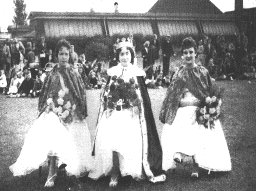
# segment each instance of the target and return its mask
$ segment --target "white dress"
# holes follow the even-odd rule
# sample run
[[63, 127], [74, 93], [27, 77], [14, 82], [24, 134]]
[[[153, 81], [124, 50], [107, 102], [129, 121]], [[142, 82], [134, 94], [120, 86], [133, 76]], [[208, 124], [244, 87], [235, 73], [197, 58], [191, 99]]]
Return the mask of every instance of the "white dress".
[[[117, 152], [119, 160], [119, 169], [122, 177], [123, 176], [131, 175], [136, 180], [142, 179], [146, 177], [153, 181], [162, 176], [160, 175], [155, 176], [151, 170], [147, 157], [151, 153], [148, 153], [148, 136], [146, 126], [146, 121], [143, 114], [144, 110], [144, 107], [141, 108], [141, 114], [136, 106], [119, 110], [114, 109], [110, 113], [110, 109], [106, 109], [99, 118], [95, 140], [95, 168], [89, 173], [89, 177], [93, 179], [97, 179], [103, 176], [109, 175], [113, 165], [113, 152]], [[128, 66], [127, 69], [122, 71], [120, 64], [107, 71], [110, 77], [116, 75], [118, 78], [122, 73], [122, 79], [128, 83], [130, 78], [134, 77], [136, 83], [138, 83], [136, 76], [145, 76], [145, 73], [136, 66]], [[137, 93], [139, 99], [143, 102], [140, 91], [137, 89], [136, 93]]]
[[21, 152], [17, 160], [10, 168], [14, 176], [20, 176], [28, 174], [42, 166], [47, 164], [47, 156], [57, 156], [59, 166], [60, 164], [66, 164], [66, 170], [69, 176], [70, 175], [80, 176], [84, 173], [89, 171], [92, 165], [91, 155], [91, 144], [90, 133], [88, 129], [86, 121], [74, 120], [71, 124], [65, 125], [61, 122], [59, 118], [56, 114], [52, 112], [47, 113], [43, 112], [39, 118], [35, 120], [32, 126], [29, 130], [25, 138], [24, 144], [22, 148]]
[[[161, 142], [163, 151], [163, 170], [167, 171], [168, 169], [172, 169], [176, 167], [175, 161], [173, 159], [174, 154], [178, 152], [182, 153], [186, 155], [195, 157], [195, 161], [200, 167], [210, 171], [231, 171], [231, 162], [230, 155], [225, 137], [219, 119], [215, 123], [215, 129], [206, 129], [203, 125], [199, 125], [196, 121], [196, 114], [197, 106], [186, 106], [184, 107], [179, 107], [172, 125], [164, 124], [161, 138]], [[196, 98], [189, 92], [187, 92], [182, 101], [187, 102], [194, 102]]]

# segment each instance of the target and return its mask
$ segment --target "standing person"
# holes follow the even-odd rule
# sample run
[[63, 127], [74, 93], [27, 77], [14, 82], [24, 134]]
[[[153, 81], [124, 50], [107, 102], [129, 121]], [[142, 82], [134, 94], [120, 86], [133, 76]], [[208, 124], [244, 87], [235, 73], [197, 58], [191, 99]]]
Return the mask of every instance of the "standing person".
[[3, 59], [3, 66], [4, 66], [3, 68], [6, 74], [8, 74], [10, 70], [11, 66], [11, 58], [10, 43], [8, 38], [4, 43], [3, 50], [2, 49]]
[[170, 36], [167, 36], [162, 45], [163, 62], [163, 78], [167, 76], [168, 74], [169, 76], [170, 61], [170, 57], [173, 56], [174, 52], [173, 47], [172, 45]]
[[[183, 156], [187, 156], [192, 157], [194, 164], [194, 168], [191, 177], [198, 177], [198, 166], [209, 171], [231, 171], [231, 163], [230, 156], [223, 130], [220, 122], [217, 118], [214, 122], [215, 126], [212, 128], [199, 124], [197, 118], [198, 107], [206, 97], [210, 96], [212, 89], [211, 79], [206, 68], [196, 65], [195, 61], [196, 51], [196, 43], [191, 37], [183, 39], [182, 48], [184, 66], [179, 70], [168, 89], [160, 111], [160, 121], [164, 124], [161, 139], [163, 154], [163, 170], [172, 169], [176, 167], [176, 163], [183, 163]], [[214, 111], [219, 114], [221, 100]], [[203, 111], [204, 114], [207, 111]]]
[[20, 154], [17, 160], [10, 168], [14, 176], [20, 176], [28, 174], [39, 167], [47, 163], [47, 158], [49, 161], [49, 170], [47, 179], [44, 187], [54, 187], [54, 181], [57, 175], [57, 169], [66, 166], [67, 175], [74, 175], [78, 177], [89, 171], [91, 167], [91, 144], [90, 135], [85, 118], [87, 115], [87, 105], [86, 100], [85, 87], [79, 74], [73, 71], [73, 67], [71, 67], [69, 63], [70, 51], [70, 43], [65, 40], [60, 40], [56, 46], [56, 53], [58, 58], [58, 62], [47, 76], [44, 82], [39, 99], [38, 110], [39, 108], [39, 116], [27, 133], [25, 141]]
[[78, 62], [78, 54], [75, 52], [74, 45], [71, 45], [71, 64], [75, 65], [73, 64], [76, 63]]
[[153, 39], [150, 44], [154, 47], [154, 60], [160, 59], [159, 58], [160, 43], [158, 37], [155, 33]]
[[107, 71], [109, 76], [108, 81], [101, 95], [101, 104], [97, 123], [97, 127], [94, 145], [95, 164], [95, 168], [88, 176], [96, 180], [102, 176], [110, 176], [109, 187], [116, 187], [119, 180], [119, 173], [122, 176], [130, 176], [138, 180], [144, 178], [148, 178], [151, 182], [164, 181], [166, 177], [161, 172], [162, 164], [162, 152], [151, 107], [150, 100], [144, 80], [145, 72], [133, 64], [134, 60], [134, 52], [132, 46], [129, 42], [121, 42], [117, 49], [117, 57], [118, 65], [111, 68]]
[[37, 44], [36, 49], [36, 55], [38, 55], [40, 68], [45, 68], [46, 63], [48, 62], [47, 56], [46, 52], [47, 54], [47, 45], [45, 41], [45, 37], [41, 37], [39, 44]]
[[153, 72], [154, 58], [154, 48], [151, 46], [149, 41], [147, 41], [144, 43], [144, 47], [141, 52], [142, 53], [143, 63], [143, 68], [146, 72], [146, 78], [151, 80], [153, 76]]

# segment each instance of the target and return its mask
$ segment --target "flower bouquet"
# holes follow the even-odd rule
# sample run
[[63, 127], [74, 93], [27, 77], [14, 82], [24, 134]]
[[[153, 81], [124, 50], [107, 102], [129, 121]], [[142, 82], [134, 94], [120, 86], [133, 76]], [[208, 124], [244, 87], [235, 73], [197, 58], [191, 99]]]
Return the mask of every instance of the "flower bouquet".
[[135, 83], [135, 79], [130, 77], [129, 82], [125, 82], [122, 78], [115, 76], [111, 77], [111, 82], [109, 88], [107, 88], [106, 94], [104, 97], [104, 102], [106, 103], [106, 107], [110, 109], [122, 110], [124, 108], [128, 108], [140, 105], [140, 101], [137, 94], [136, 90], [138, 89], [138, 85]]
[[220, 110], [222, 94], [224, 90], [224, 89], [217, 88], [213, 87], [210, 92], [210, 95], [204, 99], [200, 102], [199, 107], [196, 113], [196, 120], [198, 123], [199, 124], [204, 125], [205, 128], [210, 129], [208, 128], [213, 129], [215, 126], [215, 121], [219, 118], [220, 114]]
[[67, 88], [63, 90], [61, 89], [58, 93], [58, 97], [54, 99], [51, 97], [50, 96], [47, 100], [47, 104], [46, 111], [48, 114], [51, 110], [52, 111], [64, 122], [67, 123], [72, 122], [72, 115], [73, 115], [76, 108], [76, 105], [71, 103], [71, 99], [69, 99], [69, 91]]

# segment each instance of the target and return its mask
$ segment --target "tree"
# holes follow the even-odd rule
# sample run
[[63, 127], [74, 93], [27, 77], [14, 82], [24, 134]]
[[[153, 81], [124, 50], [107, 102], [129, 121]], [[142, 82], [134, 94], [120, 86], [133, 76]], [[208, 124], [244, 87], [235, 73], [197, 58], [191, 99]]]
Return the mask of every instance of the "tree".
[[13, 0], [13, 2], [15, 6], [15, 16], [13, 17], [14, 19], [13, 18], [13, 23], [17, 25], [26, 25], [26, 22], [27, 14], [25, 10], [26, 8], [26, 3], [25, 5], [24, 0]]

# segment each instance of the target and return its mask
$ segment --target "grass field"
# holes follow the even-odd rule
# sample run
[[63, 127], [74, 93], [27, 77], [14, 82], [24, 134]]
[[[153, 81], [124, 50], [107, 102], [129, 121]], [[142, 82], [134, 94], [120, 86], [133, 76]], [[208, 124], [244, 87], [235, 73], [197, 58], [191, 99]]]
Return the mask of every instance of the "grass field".
[[[150, 190], [199, 191], [251, 191], [255, 190], [256, 184], [256, 98], [254, 94], [256, 91], [256, 82], [249, 83], [246, 81], [222, 81], [217, 83], [225, 88], [224, 101], [222, 109], [224, 114], [221, 120], [228, 144], [232, 160], [232, 171], [228, 173], [212, 173], [208, 176], [206, 172], [202, 171], [201, 177], [197, 180], [191, 180], [190, 176], [189, 166], [181, 166], [174, 172], [170, 172], [167, 177], [167, 182], [155, 185], [145, 181], [138, 182], [132, 181], [128, 184], [124, 180], [116, 190], [130, 190], [143, 191]], [[44, 189], [43, 187], [47, 174], [47, 169], [43, 169], [42, 177], [38, 177], [38, 170], [24, 177], [13, 177], [8, 167], [13, 164], [18, 156], [24, 140], [24, 136], [37, 115], [37, 98], [10, 98], [0, 95], [0, 191], [26, 191], [49, 190], [62, 191], [73, 185], [73, 179], [61, 174], [56, 181], [56, 186], [51, 189]], [[99, 90], [90, 90], [87, 92], [89, 111], [88, 123], [93, 138], [95, 127], [99, 96]], [[149, 89], [153, 109], [159, 135], [161, 135], [162, 124], [158, 120], [158, 116], [161, 104], [165, 95], [166, 89]], [[110, 190], [107, 186], [108, 182], [106, 178], [96, 182], [86, 179], [80, 179], [79, 184], [75, 184], [72, 190]]]

